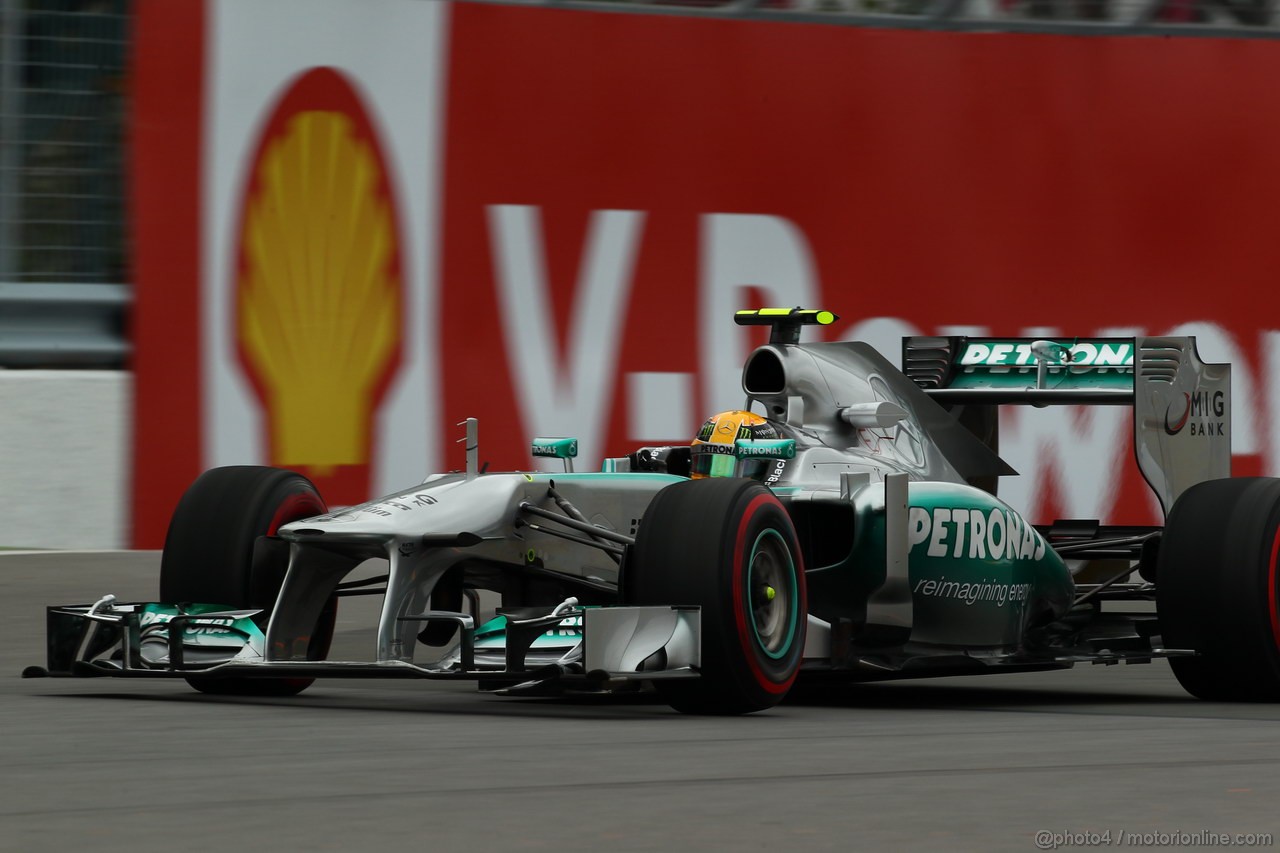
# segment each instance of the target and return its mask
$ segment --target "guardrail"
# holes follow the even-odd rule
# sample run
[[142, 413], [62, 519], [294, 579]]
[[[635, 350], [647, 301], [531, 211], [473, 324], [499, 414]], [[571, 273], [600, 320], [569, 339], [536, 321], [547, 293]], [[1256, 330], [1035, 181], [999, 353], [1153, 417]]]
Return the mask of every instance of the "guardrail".
[[127, 319], [132, 300], [131, 288], [124, 284], [0, 283], [0, 367], [124, 368], [131, 353], [127, 335]]

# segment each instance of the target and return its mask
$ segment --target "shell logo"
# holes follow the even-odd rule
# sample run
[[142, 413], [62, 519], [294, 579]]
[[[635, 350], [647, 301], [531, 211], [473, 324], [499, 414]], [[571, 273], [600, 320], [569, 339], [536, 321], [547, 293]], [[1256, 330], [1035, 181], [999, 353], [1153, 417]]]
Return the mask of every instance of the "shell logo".
[[402, 357], [403, 300], [400, 230], [396, 206], [378, 138], [353, 86], [334, 68], [313, 68], [296, 79], [276, 106], [260, 137], [242, 202], [235, 289], [235, 334], [240, 362], [263, 407], [269, 464], [301, 471], [313, 479], [331, 504], [357, 503], [368, 497], [373, 418]]

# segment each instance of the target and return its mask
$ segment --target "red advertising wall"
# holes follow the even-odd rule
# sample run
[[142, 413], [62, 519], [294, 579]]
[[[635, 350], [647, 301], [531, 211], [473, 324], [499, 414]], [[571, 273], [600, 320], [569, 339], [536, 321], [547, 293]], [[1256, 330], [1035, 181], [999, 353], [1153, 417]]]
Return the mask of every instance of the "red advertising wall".
[[134, 546], [142, 548], [160, 548], [176, 500], [200, 471], [200, 389], [198, 344], [199, 286], [200, 159], [203, 105], [204, 6], [200, 3], [155, 1], [138, 3], [134, 20], [134, 61], [130, 76], [131, 113], [128, 125], [128, 201], [134, 287], [132, 327], [134, 390], [131, 502]]
[[[527, 439], [540, 431], [579, 432], [596, 459], [645, 442], [688, 440], [697, 421], [739, 396], [731, 369], [750, 342], [730, 330], [726, 306], [810, 301], [843, 317], [826, 339], [967, 327], [998, 335], [1197, 332], [1206, 359], [1235, 361], [1236, 473], [1280, 471], [1280, 436], [1270, 427], [1280, 396], [1273, 274], [1280, 192], [1280, 113], [1271, 106], [1280, 76], [1280, 42], [915, 32], [457, 3], [448, 8], [446, 106], [436, 125], [442, 138], [437, 253], [430, 258], [438, 283], [428, 351], [441, 395], [423, 429], [441, 437], [437, 468], [460, 467], [463, 453], [450, 442], [458, 420], [479, 417], [485, 458], [498, 468], [527, 466]], [[138, 408], [134, 511], [136, 544], [155, 547], [176, 494], [204, 465], [198, 433], [208, 427], [189, 399], [201, 376], [182, 326], [200, 270], [188, 256], [202, 201], [157, 190], [199, 151], [200, 113], [151, 77], [164, 71], [204, 79], [198, 52], [173, 49], [173, 27], [200, 42], [200, 5], [145, 1], [140, 8], [134, 172], [138, 302]], [[1150, 520], [1153, 512], [1137, 474], [1114, 475], [1112, 463], [1127, 463], [1127, 426], [1108, 413], [1057, 411], [1009, 414], [1003, 441], [1027, 482], [1012, 489], [1037, 519], [1091, 511], [1131, 521]]]

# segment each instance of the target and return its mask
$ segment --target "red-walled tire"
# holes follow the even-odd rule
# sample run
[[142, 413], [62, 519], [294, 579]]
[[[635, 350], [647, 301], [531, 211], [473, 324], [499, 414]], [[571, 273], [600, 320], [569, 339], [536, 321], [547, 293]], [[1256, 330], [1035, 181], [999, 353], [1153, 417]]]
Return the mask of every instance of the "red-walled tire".
[[1280, 701], [1280, 617], [1277, 576], [1280, 553], [1280, 478], [1235, 478], [1200, 483], [1183, 492], [1168, 515], [1157, 567], [1157, 604], [1164, 647], [1195, 649], [1198, 656], [1169, 658], [1172, 670], [1184, 689], [1202, 699], [1218, 701]]
[[771, 491], [753, 480], [714, 478], [681, 482], [659, 491], [645, 512], [626, 566], [631, 603], [646, 605], [697, 605], [701, 607], [702, 666], [699, 680], [657, 683], [659, 691], [675, 709], [689, 714], [741, 714], [767, 709], [782, 700], [796, 679], [804, 648], [808, 613], [804, 570], [796, 533], [785, 508]]
[[[264, 630], [287, 568], [287, 552], [280, 548], [254, 562], [255, 542], [263, 535], [274, 535], [282, 524], [327, 512], [326, 505], [311, 481], [292, 471], [256, 466], [232, 466], [210, 469], [197, 478], [181, 498], [170, 522], [161, 559], [160, 600], [167, 603], [194, 602], [264, 610], [255, 620]], [[192, 677], [186, 679], [196, 689], [210, 694], [253, 696], [294, 696], [312, 684], [315, 679], [301, 678], [276, 679]], [[307, 658], [322, 661], [328, 652], [336, 619], [336, 606], [326, 608], [313, 634]]]

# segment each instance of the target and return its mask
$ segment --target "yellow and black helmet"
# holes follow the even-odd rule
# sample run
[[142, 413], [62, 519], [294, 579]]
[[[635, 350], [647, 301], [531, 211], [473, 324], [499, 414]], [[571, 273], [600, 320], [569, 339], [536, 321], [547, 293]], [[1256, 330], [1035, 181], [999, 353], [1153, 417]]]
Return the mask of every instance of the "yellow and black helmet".
[[735, 476], [752, 476], [752, 472], [737, 472], [736, 442], [740, 440], [779, 439], [779, 435], [776, 429], [761, 416], [748, 411], [734, 410], [716, 414], [705, 421], [692, 444], [691, 474], [692, 478]]

